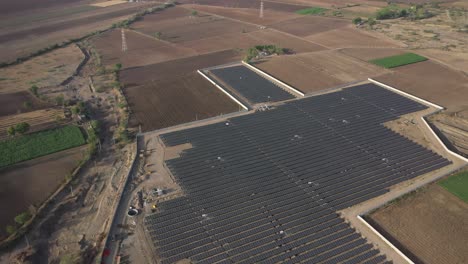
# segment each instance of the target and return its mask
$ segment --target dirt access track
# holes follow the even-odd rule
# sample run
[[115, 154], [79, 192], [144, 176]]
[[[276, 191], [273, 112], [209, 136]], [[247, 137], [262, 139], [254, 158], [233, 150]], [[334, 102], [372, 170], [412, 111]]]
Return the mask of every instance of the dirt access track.
[[[0, 226], [5, 227], [10, 224], [14, 223], [14, 217], [19, 214], [27, 210], [32, 205], [37, 206], [46, 200], [60, 185], [64, 180], [66, 175], [70, 173], [77, 166], [79, 161], [83, 158], [87, 150], [85, 146], [75, 148], [59, 152], [21, 163], [0, 170], [0, 209], [2, 212], [0, 219]], [[6, 236], [4, 227], [0, 231], [0, 237]]]
[[468, 252], [465, 247], [468, 243], [468, 204], [463, 201], [436, 184], [432, 184], [416, 192], [395, 202], [388, 206], [378, 210], [370, 215], [371, 223], [381, 231], [383, 231], [385, 236], [406, 253], [411, 259], [417, 263], [468, 263]]

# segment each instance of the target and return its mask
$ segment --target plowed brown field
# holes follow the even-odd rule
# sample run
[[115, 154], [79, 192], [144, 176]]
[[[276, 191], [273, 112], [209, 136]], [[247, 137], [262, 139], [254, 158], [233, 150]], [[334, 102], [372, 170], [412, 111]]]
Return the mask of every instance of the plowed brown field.
[[405, 53], [405, 50], [389, 48], [344, 48], [339, 51], [347, 55], [361, 60], [368, 61], [374, 59], [387, 57], [391, 56], [398, 55]]
[[468, 204], [463, 201], [436, 184], [433, 184], [428, 187], [407, 198], [403, 199], [375, 212], [369, 217], [377, 223], [376, 227], [388, 234], [386, 237], [391, 239], [402, 250], [418, 263], [468, 263], [468, 251], [465, 249], [468, 244]]
[[128, 50], [124, 52], [122, 51], [121, 32], [120, 30], [112, 30], [93, 39], [92, 42], [98, 52], [102, 57], [102, 63], [105, 65], [113, 65], [117, 63], [121, 63], [123, 68], [127, 68], [152, 64], [184, 57], [196, 55], [192, 49], [179, 46], [174, 44], [161, 41], [153, 37], [149, 36], [130, 30], [125, 30], [126, 41]]
[[150, 82], [141, 86], [125, 89], [125, 93], [132, 111], [130, 125], [136, 127], [141, 124], [142, 131], [148, 131], [176, 125], [197, 120], [237, 111], [239, 110], [239, 106], [197, 73]]
[[350, 21], [342, 19], [329, 18], [325, 17], [315, 16], [303, 16], [298, 18], [292, 19], [271, 25], [270, 27], [295, 35], [302, 37], [305, 37], [310, 35], [319, 33], [340, 28], [350, 25]]
[[[15, 115], [13, 114], [23, 113], [46, 108], [50, 106], [49, 105], [39, 100], [28, 92], [22, 90], [22, 92], [3, 94], [0, 97], [0, 116]], [[30, 108], [26, 108], [23, 104], [26, 102], [32, 103]]]
[[398, 47], [396, 44], [388, 40], [385, 40], [374, 37], [350, 26], [324, 32], [312, 35], [304, 38], [306, 39], [325, 46], [331, 48], [359, 47], [372, 47], [376, 48], [387, 47]]
[[367, 80], [368, 77], [375, 76], [389, 72], [371, 64], [364, 62], [358, 60], [339, 53], [338, 51], [323, 51], [304, 54], [287, 56], [281, 56], [272, 58], [267, 61], [256, 64], [256, 66], [286, 83], [306, 93], [314, 92], [328, 88], [353, 82]]
[[406, 92], [443, 106], [453, 113], [464, 109], [468, 109], [468, 77], [464, 74], [429, 60], [422, 62], [394, 68], [394, 73], [387, 74], [374, 79]]
[[66, 175], [70, 173], [77, 165], [79, 161], [83, 158], [86, 151], [86, 146], [63, 151], [14, 165], [0, 170], [0, 209], [2, 212], [0, 219], [0, 226], [3, 227], [0, 231], [0, 237], [5, 236], [5, 229], [6, 225], [13, 224], [13, 220], [15, 216], [27, 210], [32, 205], [39, 205], [51, 195], [60, 185], [64, 180]]

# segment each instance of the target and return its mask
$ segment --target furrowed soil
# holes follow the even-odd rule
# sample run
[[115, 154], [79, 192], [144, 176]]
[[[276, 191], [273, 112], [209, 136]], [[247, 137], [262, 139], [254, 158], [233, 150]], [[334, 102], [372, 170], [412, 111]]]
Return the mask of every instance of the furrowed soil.
[[127, 51], [122, 51], [121, 30], [112, 30], [92, 39], [93, 46], [101, 56], [101, 61], [104, 66], [111, 66], [121, 62], [123, 68], [128, 68], [156, 63], [195, 55], [196, 54], [192, 49], [159, 40], [153, 37], [130, 30], [125, 30], [125, 34], [127, 45]]
[[[13, 93], [5, 94], [0, 94], [0, 116], [14, 115], [16, 114], [29, 112], [50, 107], [50, 105], [38, 99], [30, 93], [26, 91]], [[26, 107], [25, 104], [26, 102], [30, 103], [32, 107]]]
[[257, 63], [256, 66], [286, 83], [306, 93], [314, 92], [329, 88], [354, 82], [366, 80], [368, 77], [380, 75], [389, 71], [376, 66], [355, 59], [342, 54], [337, 51], [322, 51], [311, 53], [296, 55], [274, 57], [266, 61]]
[[[86, 146], [67, 150], [24, 162], [0, 170], [0, 209], [2, 212], [0, 219], [0, 226], [5, 227], [8, 225], [13, 225], [15, 216], [27, 210], [31, 205], [38, 206], [44, 201], [58, 188], [65, 178], [73, 169], [77, 167], [79, 161], [83, 158], [86, 151]], [[0, 238], [6, 235], [4, 228], [0, 230]]]
[[41, 130], [50, 129], [64, 123], [64, 113], [62, 109], [58, 108], [49, 108], [44, 110], [39, 110], [21, 114], [0, 117], [0, 141], [5, 139], [8, 137], [7, 132], [7, 128], [16, 124], [23, 122], [27, 122], [30, 126], [29, 133], [36, 132]]
[[399, 245], [400, 250], [409, 251], [409, 254], [416, 256], [413, 261], [428, 263], [468, 263], [468, 252], [465, 247], [468, 243], [468, 204], [436, 184], [432, 184], [414, 194], [400, 200], [371, 214], [370, 217], [377, 225], [378, 229], [383, 230], [391, 236], [385, 236], [396, 242], [395, 244]]
[[331, 18], [315, 16], [303, 16], [298, 18], [292, 19], [278, 23], [272, 24], [270, 27], [298, 36], [303, 37], [310, 36], [310, 35], [337, 29], [350, 25], [350, 21], [347, 20]]
[[141, 86], [129, 88], [124, 91], [132, 111], [130, 125], [134, 127], [141, 125], [142, 131], [149, 131], [219, 115], [234, 112], [239, 110], [239, 106], [196, 72], [191, 74], [157, 81], [149, 82]]
[[332, 48], [360, 47], [372, 47], [376, 48], [389, 47], [398, 47], [395, 43], [385, 40], [377, 38], [357, 29], [352, 26], [344, 27], [338, 29], [312, 35], [304, 38], [306, 39], [327, 47]]
[[367, 62], [368, 61], [375, 59], [387, 57], [391, 56], [400, 55], [406, 53], [406, 50], [387, 48], [344, 48], [339, 51], [347, 55]]
[[109, 28], [112, 24], [125, 19], [143, 9], [153, 5], [148, 3], [127, 3], [103, 8], [93, 7], [93, 9], [83, 11], [79, 10], [73, 13], [67, 9], [58, 9], [49, 14], [47, 10], [39, 12], [24, 13], [19, 16], [5, 16], [0, 19], [0, 44], [2, 48], [0, 51], [0, 62], [10, 62], [15, 60], [16, 58], [29, 55], [34, 52], [57, 43], [61, 43], [70, 39], [78, 38], [89, 33]]
[[427, 61], [412, 64], [395, 68], [393, 73], [380, 76], [375, 78], [378, 81], [427, 100], [445, 107], [451, 112], [456, 112], [468, 109], [468, 83], [468, 77], [464, 74], [429, 60]]
[[75, 45], [70, 45], [66, 47], [58, 49], [34, 58], [22, 63], [8, 67], [0, 68], [0, 94], [11, 93], [28, 90], [33, 84], [38, 87], [55, 86], [59, 85], [74, 73], [84, 58], [84, 56], [80, 49]]
[[182, 43], [188, 41], [192, 41], [216, 36], [226, 34], [238, 33], [254, 31], [258, 28], [253, 25], [234, 21], [217, 16], [200, 13], [193, 17], [189, 11], [186, 16], [154, 22], [151, 16], [157, 16], [157, 14], [149, 15], [147, 19], [146, 15], [142, 20], [132, 24], [131, 28], [135, 30], [154, 37], [156, 34], [160, 34], [159, 39], [175, 43]]
[[125, 88], [129, 88], [141, 85], [151, 81], [167, 79], [189, 74], [195, 72], [200, 69], [238, 61], [242, 58], [242, 54], [233, 50], [228, 50], [224, 51], [218, 52], [208, 54], [190, 57], [156, 64], [148, 65], [144, 67], [139, 67], [127, 69], [120, 72], [120, 80], [125, 86]]

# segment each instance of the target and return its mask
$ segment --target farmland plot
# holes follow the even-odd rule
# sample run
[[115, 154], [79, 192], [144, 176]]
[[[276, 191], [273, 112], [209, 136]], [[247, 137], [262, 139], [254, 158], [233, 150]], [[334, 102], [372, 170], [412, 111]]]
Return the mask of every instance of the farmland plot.
[[13, 114], [23, 113], [46, 108], [50, 106], [46, 102], [41, 101], [30, 93], [31, 92], [23, 91], [21, 92], [12, 93], [6, 94], [1, 94], [0, 99], [0, 116], [15, 115]]

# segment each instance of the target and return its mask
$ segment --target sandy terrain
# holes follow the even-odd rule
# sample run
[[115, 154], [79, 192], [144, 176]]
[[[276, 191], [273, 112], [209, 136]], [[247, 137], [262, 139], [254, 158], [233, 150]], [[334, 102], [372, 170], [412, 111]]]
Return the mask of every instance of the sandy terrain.
[[75, 72], [77, 68], [84, 58], [84, 56], [80, 49], [75, 45], [70, 45], [64, 48], [60, 48], [17, 65], [0, 69], [0, 94], [10, 93], [28, 90], [32, 85], [36, 85], [37, 87], [54, 86], [60, 84]]
[[150, 82], [141, 86], [129, 88], [124, 91], [129, 102], [129, 105], [132, 110], [130, 125], [136, 127], [140, 124], [142, 131], [148, 131], [215, 116], [233, 112], [240, 110], [238, 105], [201, 76], [197, 72], [192, 74], [164, 80]]
[[366, 63], [360, 61], [342, 54], [337, 51], [323, 51], [321, 52], [314, 52], [305, 54], [274, 57], [265, 62], [259, 62], [256, 66], [286, 83], [306, 93], [313, 92], [343, 84], [360, 81], [364, 80], [371, 76], [377, 76], [387, 71], [376, 66]]
[[94, 38], [91, 41], [97, 52], [102, 56], [101, 61], [104, 66], [113, 66], [114, 64], [121, 63], [123, 68], [128, 68], [156, 63], [188, 56], [195, 55], [195, 53], [192, 49], [179, 46], [174, 44], [161, 41], [151, 36], [146, 35], [130, 30], [125, 30], [125, 35], [128, 49], [124, 52], [122, 51], [121, 30], [112, 30]]
[[388, 47], [397, 47], [397, 45], [389, 41], [377, 38], [357, 29], [353, 26], [347, 26], [349, 27], [344, 27], [334, 30], [327, 31], [322, 33], [315, 34], [305, 37], [306, 39], [327, 47], [332, 48], [361, 47], [377, 48]]
[[370, 215], [371, 219], [395, 240], [407, 250], [417, 257], [413, 260], [419, 260], [425, 263], [466, 263], [468, 260], [468, 253], [465, 248], [468, 243], [468, 204], [464, 202], [441, 187], [436, 184], [431, 185]]
[[427, 61], [399, 67], [394, 69], [395, 72], [374, 78], [383, 83], [441, 105], [445, 107], [451, 112], [455, 112], [468, 108], [468, 102], [466, 99], [468, 95], [468, 77], [462, 73], [450, 69], [437, 63], [430, 61]]
[[[38, 206], [52, 194], [64, 180], [66, 175], [72, 171], [83, 157], [86, 146], [67, 150], [17, 164], [13, 166], [0, 170], [0, 201], [2, 216], [0, 219], [0, 226], [4, 227], [8, 224], [14, 224], [13, 218], [17, 215], [27, 210], [31, 205]], [[5, 228], [0, 229], [0, 236], [5, 236]]]

